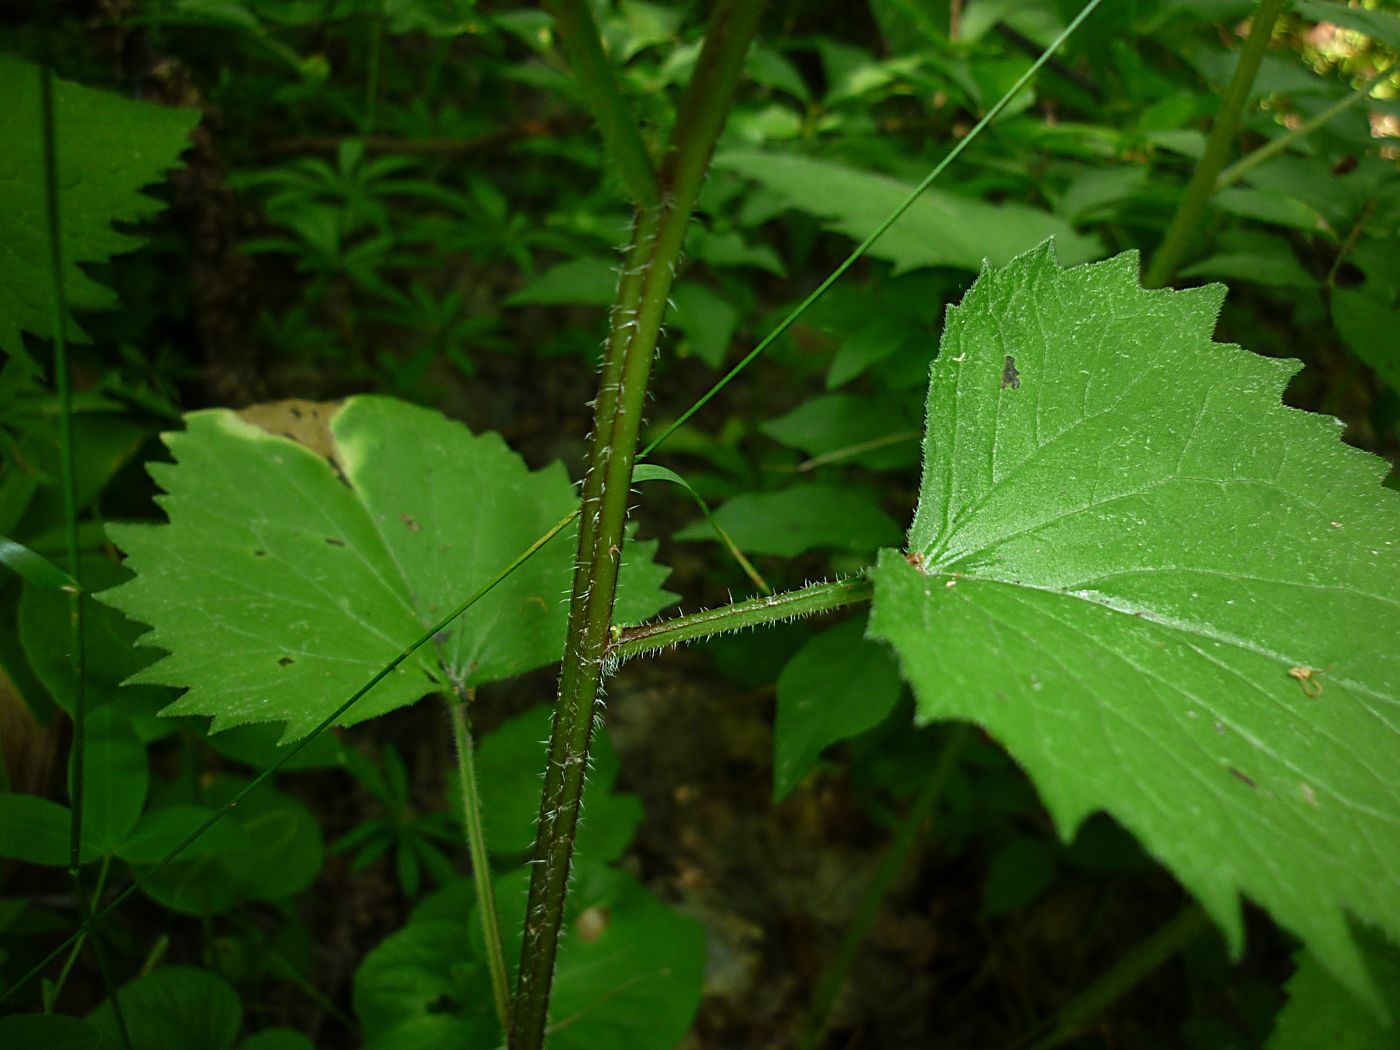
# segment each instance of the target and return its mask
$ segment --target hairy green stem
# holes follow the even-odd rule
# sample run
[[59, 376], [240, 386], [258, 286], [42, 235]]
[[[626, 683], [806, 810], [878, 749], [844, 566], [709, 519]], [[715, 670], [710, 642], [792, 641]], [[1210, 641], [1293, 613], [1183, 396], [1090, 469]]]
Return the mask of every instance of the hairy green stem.
[[613, 666], [633, 657], [662, 650], [680, 644], [760, 626], [770, 625], [870, 601], [873, 595], [873, 584], [863, 576], [821, 583], [790, 591], [755, 598], [714, 609], [633, 627], [615, 628], [607, 654]]
[[1044, 1027], [1050, 1030], [1034, 1042], [1031, 1050], [1050, 1050], [1072, 1039], [1119, 1000], [1176, 954], [1188, 946], [1210, 925], [1210, 921], [1199, 905], [1190, 902], [1170, 920], [1117, 962], [1101, 977], [1057, 1012]]
[[626, 104], [612, 66], [603, 50], [601, 37], [588, 0], [553, 0], [550, 7], [554, 15], [556, 35], [582, 92], [587, 107], [596, 120], [607, 151], [614, 161], [629, 195], [640, 206], [650, 208], [661, 204], [661, 188], [638, 125]]
[[1297, 127], [1270, 141], [1220, 172], [1213, 190], [1218, 191], [1238, 181], [1255, 168], [1283, 152], [1296, 142], [1306, 137], [1347, 109], [1369, 97], [1372, 91], [1400, 66], [1400, 61], [1391, 64], [1362, 83], [1350, 94]]
[[467, 701], [465, 697], [453, 697], [447, 704], [451, 722], [459, 773], [463, 819], [469, 848], [473, 879], [477, 895], [477, 907], [481, 917], [494, 1003], [502, 1031], [508, 1031], [510, 1014], [509, 985], [487, 849], [481, 815], [481, 803], [475, 769], [474, 748], [467, 717]]
[[651, 366], [675, 270], [699, 189], [761, 11], [763, 3], [720, 0], [714, 5], [703, 45], [679, 111], [662, 174], [661, 204], [640, 209], [619, 292], [601, 377], [582, 496], [578, 555], [571, 594], [568, 631], [542, 795], [509, 1045], [520, 1050], [537, 1050], [542, 1044], [596, 705], [600, 695], [637, 444]]
[[1211, 129], [1202, 157], [1195, 170], [1182, 200], [1142, 282], [1145, 288], [1158, 288], [1167, 284], [1186, 255], [1197, 233], [1220, 175], [1226, 164], [1245, 108], [1274, 27], [1289, 0], [1261, 0], [1253, 15], [1250, 32], [1243, 47], [1233, 75]]
[[867, 888], [856, 916], [847, 930], [836, 956], [819, 981], [814, 991], [806, 1032], [801, 1044], [804, 1050], [813, 1050], [824, 1032], [831, 1012], [862, 946], [880, 912], [890, 888], [904, 868], [917, 841], [919, 832], [936, 807], [970, 736], [970, 728], [964, 724], [955, 727], [941, 749], [934, 768], [898, 829]]

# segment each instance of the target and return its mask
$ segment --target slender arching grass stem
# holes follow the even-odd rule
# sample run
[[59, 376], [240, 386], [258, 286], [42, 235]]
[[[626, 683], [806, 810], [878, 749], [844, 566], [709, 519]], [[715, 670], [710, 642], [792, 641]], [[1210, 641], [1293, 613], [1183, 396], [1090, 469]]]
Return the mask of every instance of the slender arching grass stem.
[[1289, 0], [1261, 0], [1253, 15], [1252, 25], [1201, 157], [1161, 245], [1153, 257], [1142, 283], [1145, 288], [1159, 288], [1168, 283], [1186, 254], [1203, 218], [1238, 131], [1240, 120], [1276, 23]]
[[[38, 69], [43, 161], [46, 231], [49, 250], [50, 313], [54, 351], [54, 376], [59, 402], [59, 447], [66, 562], [74, 587], [66, 589], [69, 614], [70, 671], [73, 695], [70, 783], [71, 810], [68, 869], [79, 910], [80, 934], [91, 928], [93, 920], [81, 872], [82, 837], [86, 783], [86, 720], [87, 710], [84, 601], [78, 539], [75, 459], [72, 423], [72, 388], [67, 354], [66, 327], [67, 308], [63, 267], [55, 96], [52, 70], [47, 60]], [[131, 1050], [131, 1037], [101, 945], [95, 936], [90, 942], [111, 1006], [121, 1045]], [[44, 50], [51, 50], [51, 33], [44, 25]]]

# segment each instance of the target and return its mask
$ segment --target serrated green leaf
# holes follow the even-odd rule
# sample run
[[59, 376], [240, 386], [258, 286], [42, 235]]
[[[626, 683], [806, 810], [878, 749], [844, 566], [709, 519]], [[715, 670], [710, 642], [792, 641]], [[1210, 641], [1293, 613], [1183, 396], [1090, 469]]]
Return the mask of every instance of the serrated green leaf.
[[[1099, 256], [1102, 249], [1095, 238], [1080, 235], [1055, 216], [1019, 204], [991, 204], [929, 188], [924, 192], [897, 224], [870, 248], [869, 255], [893, 262], [896, 272], [924, 267], [948, 266], [977, 272], [985, 260], [1000, 264], [1053, 235], [1065, 259], [1078, 262]], [[860, 241], [901, 203], [913, 187], [898, 180], [831, 162], [796, 155], [733, 149], [715, 156], [714, 167], [736, 172], [782, 195], [792, 207], [823, 219], [827, 227]]]
[[961, 717], [984, 725], [1029, 772], [1064, 837], [1099, 808], [1118, 819], [1199, 898], [1238, 950], [1242, 936], [1239, 895], [1247, 895], [1292, 929], [1346, 986], [1376, 1001], [1347, 926], [1348, 916], [1400, 933], [1400, 604], [1400, 498], [1380, 487], [1381, 462], [1337, 442], [1338, 423], [1281, 406], [1278, 395], [1297, 364], [1259, 357], [1210, 340], [1223, 289], [1142, 291], [1134, 253], [1095, 265], [1061, 270], [1047, 245], [983, 276], [949, 317], [930, 383], [924, 473], [906, 556], [884, 550], [876, 570], [871, 633], [894, 644], [924, 720]]
[[[220, 410], [192, 413], [186, 431], [165, 436], [176, 463], [150, 465], [171, 524], [114, 526], [109, 530], [137, 577], [101, 598], [153, 629], [141, 641], [170, 653], [132, 678], [188, 689], [165, 713], [213, 715], [213, 731], [249, 722], [285, 721], [284, 741], [300, 738], [396, 655], [568, 513], [576, 497], [560, 465], [532, 473], [495, 433], [478, 436], [435, 412], [379, 396], [347, 400], [328, 425], [335, 465], [313, 450]], [[423, 648], [345, 715], [348, 725], [446, 689], [502, 679], [559, 659], [567, 611], [559, 597], [567, 588], [575, 542], [567, 530], [455, 622], [433, 646]], [[619, 622], [645, 619], [670, 601], [660, 586], [666, 570], [650, 561], [655, 543], [629, 546], [615, 615]]]
[[[54, 102], [57, 163], [66, 298], [71, 309], [93, 309], [112, 306], [116, 296], [85, 273], [80, 264], [100, 262], [140, 246], [139, 239], [113, 229], [113, 222], [137, 222], [160, 209], [160, 202], [139, 192], [176, 165], [200, 112], [162, 107], [54, 79]], [[6, 144], [0, 155], [0, 351], [22, 353], [21, 331], [45, 338], [52, 336], [50, 254], [46, 216], [39, 68], [18, 58], [0, 54], [0, 141]], [[81, 333], [73, 326], [70, 338]]]

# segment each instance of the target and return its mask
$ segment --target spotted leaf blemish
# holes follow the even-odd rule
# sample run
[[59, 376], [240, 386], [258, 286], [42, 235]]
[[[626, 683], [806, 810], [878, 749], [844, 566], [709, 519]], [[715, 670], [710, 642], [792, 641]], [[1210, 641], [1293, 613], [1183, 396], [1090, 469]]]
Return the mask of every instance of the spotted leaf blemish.
[[1001, 381], [1001, 389], [1019, 389], [1021, 385], [1020, 374], [1015, 362], [1015, 358], [1011, 355], [1006, 355]]

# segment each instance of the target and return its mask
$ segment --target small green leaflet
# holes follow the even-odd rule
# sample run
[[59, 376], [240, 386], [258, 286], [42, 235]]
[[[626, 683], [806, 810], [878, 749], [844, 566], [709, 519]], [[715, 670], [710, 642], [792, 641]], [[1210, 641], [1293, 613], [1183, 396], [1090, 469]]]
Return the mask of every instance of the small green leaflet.
[[[870, 633], [893, 644], [916, 695], [919, 720], [964, 719], [983, 725], [1025, 767], [1066, 839], [1096, 809], [1119, 820], [1200, 899], [1237, 949], [1242, 941], [1241, 893], [1265, 907], [1349, 988], [1379, 1005], [1348, 926], [1349, 916], [1400, 937], [1400, 499], [1380, 486], [1384, 464], [1339, 442], [1336, 421], [1286, 408], [1278, 399], [1297, 363], [1259, 357], [1211, 340], [1223, 288], [1144, 292], [1137, 284], [1137, 255], [1061, 270], [1047, 244], [983, 275], [949, 316], [929, 387], [923, 480], [906, 554], [885, 549], [878, 562]], [[1020, 387], [1005, 382], [1007, 360], [1015, 357]]]
[[[176, 166], [200, 112], [161, 107], [55, 79], [54, 86], [55, 123], [66, 298], [74, 310], [114, 306], [116, 296], [84, 273], [79, 264], [100, 262], [140, 246], [139, 239], [112, 229], [113, 222], [135, 222], [160, 210], [160, 201], [137, 192]], [[0, 54], [0, 141], [6, 145], [0, 152], [0, 350], [22, 354], [21, 330], [42, 337], [52, 337], [49, 247], [46, 220], [39, 68], [15, 57]]]
[[[286, 721], [284, 741], [297, 740], [421, 634], [569, 512], [576, 498], [561, 464], [532, 473], [495, 433], [477, 436], [437, 413], [384, 397], [351, 398], [330, 420], [326, 455], [219, 410], [192, 413], [186, 431], [164, 436], [176, 463], [149, 465], [171, 524], [113, 526], [108, 531], [137, 577], [100, 597], [153, 629], [142, 641], [170, 653], [131, 679], [188, 689], [165, 713], [214, 716], [214, 731], [249, 722]], [[505, 678], [557, 660], [562, 652], [568, 587], [576, 540], [568, 529], [366, 696], [345, 718], [348, 725], [413, 702], [423, 695]], [[672, 599], [661, 587], [667, 570], [650, 560], [656, 544], [629, 544], [615, 616], [619, 624], [651, 617]]]

